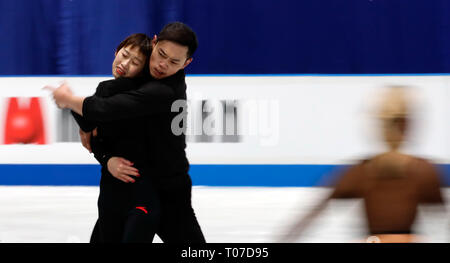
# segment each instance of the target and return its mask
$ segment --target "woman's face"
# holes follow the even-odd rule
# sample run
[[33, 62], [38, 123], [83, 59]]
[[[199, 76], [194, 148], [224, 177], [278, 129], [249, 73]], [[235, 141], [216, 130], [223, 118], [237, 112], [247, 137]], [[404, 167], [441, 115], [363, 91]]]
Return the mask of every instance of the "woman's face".
[[145, 64], [146, 56], [140, 52], [139, 47], [135, 46], [127, 46], [122, 48], [117, 52], [116, 52], [112, 67], [112, 73], [115, 78], [124, 77], [128, 77], [130, 78], [135, 77], [140, 74]]

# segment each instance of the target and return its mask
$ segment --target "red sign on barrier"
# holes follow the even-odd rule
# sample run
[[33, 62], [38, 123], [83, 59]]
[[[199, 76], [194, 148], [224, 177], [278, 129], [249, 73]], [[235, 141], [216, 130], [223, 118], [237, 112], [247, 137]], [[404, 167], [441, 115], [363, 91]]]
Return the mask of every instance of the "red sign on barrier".
[[18, 98], [14, 97], [9, 98], [5, 123], [4, 142], [6, 144], [13, 144], [20, 143], [29, 144], [33, 143], [40, 144], [46, 144], [46, 139], [44, 125], [44, 121], [41, 108], [40, 98], [34, 97], [30, 98], [30, 102], [28, 107], [19, 107]]

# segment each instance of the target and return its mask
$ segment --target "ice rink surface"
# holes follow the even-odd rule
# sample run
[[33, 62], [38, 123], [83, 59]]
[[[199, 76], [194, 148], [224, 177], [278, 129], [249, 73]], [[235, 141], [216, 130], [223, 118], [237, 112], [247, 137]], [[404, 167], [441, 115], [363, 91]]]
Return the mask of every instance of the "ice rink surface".
[[[201, 227], [208, 242], [219, 243], [267, 243], [276, 242], [294, 220], [310, 211], [320, 199], [326, 196], [329, 190], [324, 188], [240, 187], [216, 187], [194, 186], [192, 202]], [[97, 199], [99, 191], [98, 187], [78, 187], [14, 186], [0, 186], [0, 243], [88, 243], [90, 234], [97, 217]], [[364, 241], [365, 220], [362, 214], [362, 203], [357, 200], [336, 200], [331, 202], [321, 214], [295, 242], [355, 242]], [[436, 212], [433, 207], [425, 207], [420, 209], [415, 228], [418, 232], [427, 235], [421, 242], [449, 242], [449, 232], [448, 213], [450, 206], [446, 204], [447, 212]], [[450, 189], [443, 188], [442, 191], [447, 201], [450, 196]], [[161, 242], [157, 236], [154, 242]]]

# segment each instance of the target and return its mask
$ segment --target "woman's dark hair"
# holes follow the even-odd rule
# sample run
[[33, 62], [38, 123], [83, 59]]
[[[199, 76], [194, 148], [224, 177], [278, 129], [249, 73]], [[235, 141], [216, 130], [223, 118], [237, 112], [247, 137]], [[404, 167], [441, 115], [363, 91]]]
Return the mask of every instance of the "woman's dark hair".
[[137, 33], [129, 36], [125, 39], [117, 46], [116, 51], [117, 52], [124, 47], [130, 46], [133, 47], [137, 46], [142, 54], [146, 56], [147, 61], [151, 53], [151, 41], [149, 37], [145, 34], [141, 33]]

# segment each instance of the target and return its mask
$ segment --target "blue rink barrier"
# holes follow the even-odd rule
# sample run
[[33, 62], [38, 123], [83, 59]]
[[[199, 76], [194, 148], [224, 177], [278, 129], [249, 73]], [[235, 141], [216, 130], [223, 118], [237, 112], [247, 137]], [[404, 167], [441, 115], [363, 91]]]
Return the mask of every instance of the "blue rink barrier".
[[[196, 164], [191, 165], [190, 174], [194, 185], [211, 186], [244, 186], [267, 187], [310, 187], [326, 185], [334, 180], [337, 175], [347, 167], [346, 165], [310, 165], [306, 164], [298, 165], [205, 165]], [[0, 185], [23, 185], [46, 186], [98, 186], [100, 178], [100, 166], [96, 164], [0, 164]], [[443, 186], [450, 186], [450, 164], [441, 164], [437, 166], [440, 170], [443, 176], [442, 180]]]

